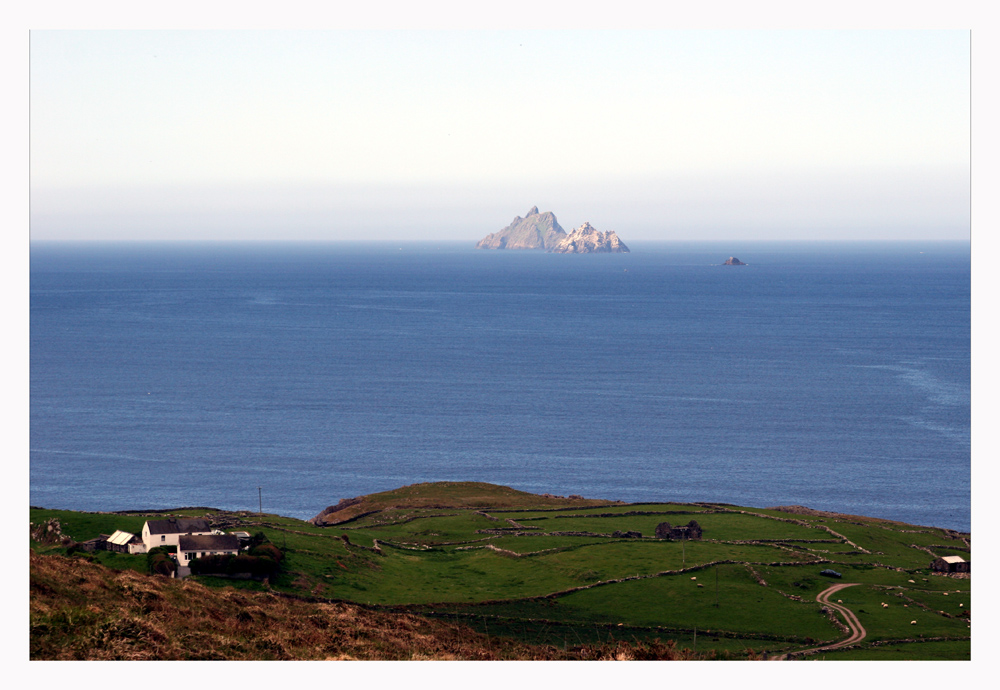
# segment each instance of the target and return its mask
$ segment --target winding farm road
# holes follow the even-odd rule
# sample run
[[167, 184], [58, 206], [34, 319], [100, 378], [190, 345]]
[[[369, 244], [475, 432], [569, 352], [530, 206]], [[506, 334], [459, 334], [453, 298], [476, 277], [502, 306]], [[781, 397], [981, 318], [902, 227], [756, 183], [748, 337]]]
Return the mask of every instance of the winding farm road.
[[[867, 633], [854, 613], [843, 605], [829, 601], [830, 596], [848, 587], [855, 586], [861, 583], [844, 583], [833, 585], [819, 593], [816, 598], [818, 602], [835, 610], [841, 614], [851, 631], [851, 635], [843, 640], [835, 643], [793, 652], [797, 654], [817, 652], [835, 649], [856, 643], [863, 639]], [[788, 655], [775, 656], [773, 660], [782, 660], [787, 659]]]

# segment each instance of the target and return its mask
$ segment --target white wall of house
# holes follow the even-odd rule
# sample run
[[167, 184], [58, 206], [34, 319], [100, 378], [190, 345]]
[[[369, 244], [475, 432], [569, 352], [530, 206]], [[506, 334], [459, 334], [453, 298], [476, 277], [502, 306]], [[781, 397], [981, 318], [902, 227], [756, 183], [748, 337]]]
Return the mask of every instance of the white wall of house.
[[[149, 530], [149, 523], [146, 522], [143, 527], [142, 538], [147, 551], [158, 546], [178, 546], [180, 534], [176, 533], [170, 534], [151, 534]], [[210, 535], [212, 531], [197, 531], [184, 534], [201, 535]]]
[[229, 555], [237, 555], [239, 550], [195, 551], [182, 551], [178, 550], [178, 564], [182, 566], [188, 566], [192, 559], [207, 555], [220, 555], [224, 554]]

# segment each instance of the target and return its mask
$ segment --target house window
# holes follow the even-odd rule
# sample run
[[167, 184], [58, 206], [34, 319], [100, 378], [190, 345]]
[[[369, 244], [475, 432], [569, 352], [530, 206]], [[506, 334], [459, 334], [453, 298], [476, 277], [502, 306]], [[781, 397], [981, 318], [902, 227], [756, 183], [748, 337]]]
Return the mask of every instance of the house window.
[[165, 542], [165, 535], [161, 535], [161, 542]]

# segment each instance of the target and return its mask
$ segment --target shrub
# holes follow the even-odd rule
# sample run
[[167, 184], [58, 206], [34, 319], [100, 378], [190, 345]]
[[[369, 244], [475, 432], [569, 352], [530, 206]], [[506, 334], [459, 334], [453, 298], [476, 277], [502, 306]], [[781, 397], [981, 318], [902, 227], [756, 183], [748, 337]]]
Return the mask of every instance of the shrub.
[[278, 564], [270, 558], [241, 554], [235, 557], [227, 564], [226, 572], [229, 574], [249, 573], [255, 576], [270, 576], [278, 570]]
[[147, 563], [150, 573], [163, 575], [169, 577], [175, 573], [177, 567], [175, 562], [168, 554], [162, 553], [156, 553], [147, 558]]
[[189, 563], [192, 574], [229, 573], [229, 564], [233, 556], [226, 554], [215, 554], [193, 559]]
[[72, 556], [90, 562], [96, 562], [96, 556], [83, 548], [79, 544], [74, 542], [67, 548], [66, 553], [67, 556]]
[[166, 554], [177, 554], [177, 545], [164, 545], [162, 546], [158, 546], [153, 548], [148, 551], [148, 555], [161, 553]]
[[252, 556], [264, 557], [269, 558], [276, 563], [280, 562], [283, 558], [283, 554], [280, 549], [279, 549], [272, 544], [262, 544], [251, 549], [249, 553]]
[[177, 551], [175, 546], [162, 546], [155, 547], [147, 552], [147, 568], [151, 574], [159, 574], [169, 576], [176, 572], [176, 564], [170, 554]]

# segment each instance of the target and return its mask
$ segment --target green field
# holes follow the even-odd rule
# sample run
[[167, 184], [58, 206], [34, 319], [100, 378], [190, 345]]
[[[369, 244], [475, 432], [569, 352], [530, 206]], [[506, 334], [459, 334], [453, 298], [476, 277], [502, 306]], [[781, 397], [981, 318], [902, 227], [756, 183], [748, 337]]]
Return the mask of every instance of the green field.
[[[853, 647], [806, 657], [812, 659], [969, 659], [971, 580], [932, 574], [928, 566], [935, 556], [960, 555], [971, 561], [971, 537], [950, 531], [850, 516], [799, 514], [723, 505], [624, 504], [542, 497], [480, 483], [419, 484], [379, 494], [330, 515], [341, 522], [325, 528], [282, 516], [195, 509], [172, 511], [172, 515], [205, 516], [225, 529], [259, 532], [285, 552], [284, 571], [269, 583], [196, 577], [207, 586], [264, 589], [456, 619], [486, 633], [559, 646], [618, 640], [675, 640], [678, 646], [713, 652], [720, 659], [792, 652], [847, 637], [822, 611], [816, 595], [834, 583], [859, 583], [833, 596], [855, 612], [868, 635]], [[139, 533], [145, 519], [161, 519], [167, 514], [94, 514], [31, 508], [32, 524], [58, 518], [63, 534], [78, 543], [118, 529]], [[663, 541], [652, 536], [658, 523], [685, 525], [694, 518], [704, 530], [701, 541]], [[115, 569], [130, 568], [145, 573], [146, 557], [98, 552], [87, 556]], [[37, 552], [67, 553], [60, 543], [32, 543]], [[840, 581], [819, 575], [827, 567], [843, 573]], [[641, 532], [641, 538], [612, 537], [626, 531]]]

